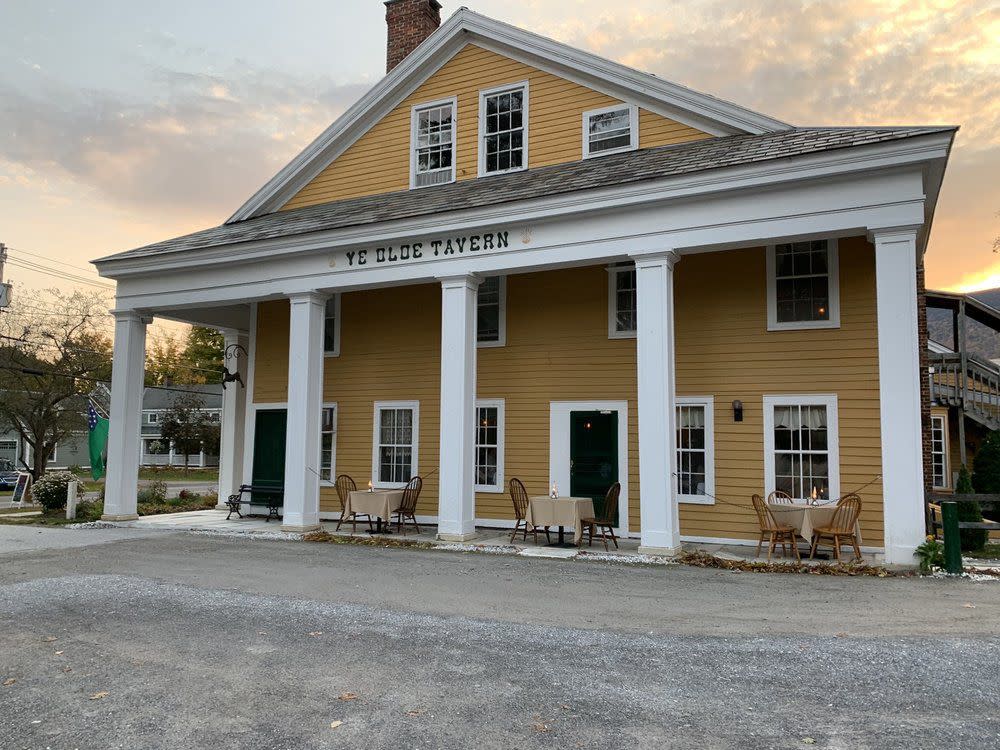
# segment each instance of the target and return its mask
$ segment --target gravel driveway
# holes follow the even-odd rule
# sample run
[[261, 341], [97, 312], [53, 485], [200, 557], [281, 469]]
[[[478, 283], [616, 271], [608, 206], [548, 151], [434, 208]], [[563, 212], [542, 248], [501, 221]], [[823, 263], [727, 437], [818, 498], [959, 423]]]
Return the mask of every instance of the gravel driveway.
[[1000, 584], [941, 581], [849, 579], [739, 574], [675, 567], [643, 568], [402, 550], [220, 539], [164, 534], [0, 556], [0, 682], [16, 680], [0, 688], [0, 748], [551, 748], [835, 748], [1000, 747]]

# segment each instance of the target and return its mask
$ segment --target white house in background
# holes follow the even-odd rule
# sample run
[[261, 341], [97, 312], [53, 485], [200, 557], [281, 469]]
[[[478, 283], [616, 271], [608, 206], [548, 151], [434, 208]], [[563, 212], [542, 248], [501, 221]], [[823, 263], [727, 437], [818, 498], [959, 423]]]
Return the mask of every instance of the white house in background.
[[[184, 466], [186, 456], [175, 452], [174, 446], [162, 438], [160, 426], [164, 415], [171, 407], [176, 397], [183, 395], [184, 391], [197, 393], [203, 401], [203, 409], [215, 421], [221, 421], [223, 389], [221, 384], [185, 385], [165, 387], [146, 387], [143, 397], [143, 408], [140, 431], [142, 447], [141, 466]], [[217, 466], [219, 460], [217, 455], [203, 451], [189, 455], [187, 459], [188, 466], [205, 467]]]

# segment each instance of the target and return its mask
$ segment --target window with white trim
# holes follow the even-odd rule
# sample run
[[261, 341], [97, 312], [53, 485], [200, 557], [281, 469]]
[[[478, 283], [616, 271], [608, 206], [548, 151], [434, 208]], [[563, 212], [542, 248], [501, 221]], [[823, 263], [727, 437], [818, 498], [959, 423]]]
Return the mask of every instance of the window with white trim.
[[676, 464], [678, 501], [687, 503], [714, 504], [715, 486], [714, 445], [714, 397], [678, 397], [676, 407], [677, 418], [676, 427]]
[[411, 159], [411, 187], [417, 188], [448, 183], [455, 181], [456, 99], [451, 99], [418, 106], [412, 108]]
[[475, 453], [475, 491], [500, 493], [504, 492], [504, 400], [476, 400]]
[[341, 307], [340, 300], [340, 294], [335, 294], [327, 300], [325, 308], [324, 333], [324, 356], [339, 356], [340, 352], [340, 331], [341, 327], [340, 322], [341, 318], [340, 311]]
[[637, 303], [636, 272], [634, 264], [626, 264], [609, 267], [609, 288], [608, 293], [609, 315], [609, 338], [634, 338], [636, 334], [637, 316]]
[[528, 83], [523, 83], [481, 92], [480, 103], [480, 158], [479, 171], [481, 175], [503, 173], [521, 170], [527, 167], [527, 153]]
[[634, 105], [622, 104], [584, 112], [583, 117], [583, 154], [585, 158], [633, 150], [638, 147], [638, 108]]
[[373, 472], [374, 482], [377, 486], [387, 488], [402, 488], [417, 472], [419, 421], [419, 402], [376, 402], [375, 408], [373, 459]]
[[932, 481], [934, 489], [949, 489], [948, 459], [947, 452], [948, 443], [947, 434], [947, 421], [944, 415], [933, 415], [931, 419], [931, 447], [932, 469]]
[[834, 395], [803, 395], [799, 396], [769, 396], [764, 398], [765, 442], [765, 483], [767, 492], [778, 490], [800, 501], [831, 499], [839, 497], [839, 463], [837, 401]]
[[479, 346], [503, 346], [505, 342], [505, 304], [506, 278], [502, 276], [485, 277], [478, 288], [477, 303], [477, 342]]
[[337, 406], [334, 402], [322, 406], [321, 419], [321, 437], [320, 446], [321, 450], [320, 461], [320, 477], [322, 482], [334, 483], [336, 475], [336, 446], [337, 424]]
[[159, 421], [159, 417], [158, 413], [154, 412], [149, 412], [147, 415], [147, 424], [157, 424]]
[[840, 327], [839, 277], [839, 259], [837, 239], [823, 239], [772, 245], [767, 248], [768, 330]]

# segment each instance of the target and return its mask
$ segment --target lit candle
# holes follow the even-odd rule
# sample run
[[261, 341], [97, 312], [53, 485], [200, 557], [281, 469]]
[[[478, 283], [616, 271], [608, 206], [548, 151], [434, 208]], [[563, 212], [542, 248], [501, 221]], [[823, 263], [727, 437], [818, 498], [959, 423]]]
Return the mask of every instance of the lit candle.
[[811, 494], [812, 504], [815, 505], [817, 504], [818, 495], [817, 488], [814, 486]]
[[374, 491], [373, 484], [371, 481], [369, 481], [368, 486], [368, 490], [369, 492], [373, 492]]
[[558, 488], [556, 483], [553, 483], [552, 486], [551, 490], [550, 495], [552, 498], [558, 498]]

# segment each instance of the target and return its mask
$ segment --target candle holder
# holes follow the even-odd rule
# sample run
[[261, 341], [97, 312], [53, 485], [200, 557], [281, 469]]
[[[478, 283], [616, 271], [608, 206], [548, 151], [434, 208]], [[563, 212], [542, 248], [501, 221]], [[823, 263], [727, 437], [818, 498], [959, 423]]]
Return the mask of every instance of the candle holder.
[[553, 483], [550, 492], [550, 497], [553, 499], [557, 499], [559, 496], [557, 484]]

